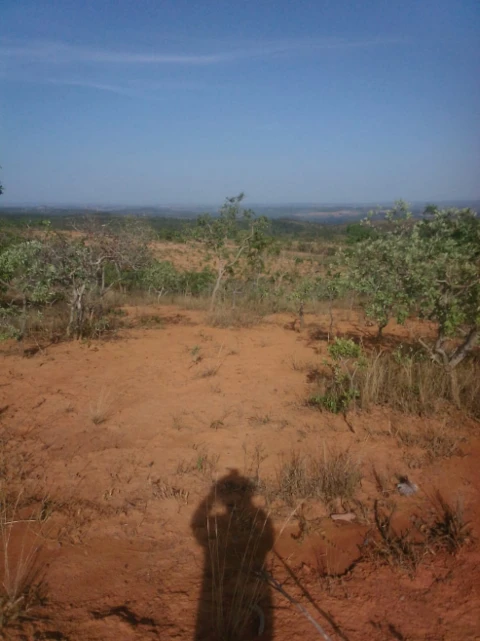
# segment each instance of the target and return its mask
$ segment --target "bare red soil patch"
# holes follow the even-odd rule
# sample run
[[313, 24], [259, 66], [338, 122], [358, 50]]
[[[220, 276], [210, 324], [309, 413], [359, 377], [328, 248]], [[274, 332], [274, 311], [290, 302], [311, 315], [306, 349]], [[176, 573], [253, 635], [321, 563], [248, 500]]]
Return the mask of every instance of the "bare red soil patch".
[[[43, 544], [37, 562], [44, 575], [46, 602], [31, 609], [31, 619], [4, 633], [11, 639], [58, 639], [85, 641], [194, 639], [204, 567], [204, 551], [191, 523], [199, 506], [210, 493], [213, 480], [229, 476], [233, 471], [260, 484], [253, 501], [268, 517], [276, 536], [283, 529], [267, 559], [272, 576], [322, 624], [332, 638], [354, 641], [479, 639], [480, 579], [480, 503], [480, 444], [478, 424], [452, 413], [430, 419], [401, 415], [383, 409], [348, 416], [354, 432], [342, 417], [307, 407], [308, 371], [326, 355], [326, 342], [319, 332], [328, 327], [328, 317], [312, 318], [302, 333], [286, 330], [287, 316], [269, 317], [257, 327], [246, 329], [221, 329], [205, 326], [202, 313], [157, 306], [144, 312], [160, 317], [160, 326], [125, 330], [115, 341], [67, 343], [47, 347], [27, 359], [13, 354], [7, 346], [0, 356], [0, 420], [3, 428], [42, 464], [28, 480], [29, 487], [41, 486], [53, 512], [41, 530]], [[361, 553], [366, 539], [374, 529], [373, 501], [397, 503], [394, 521], [400, 529], [412, 526], [412, 517], [428, 519], [437, 489], [451, 502], [461, 501], [472, 534], [457, 555], [430, 551], [413, 575], [396, 567], [379, 566]], [[261, 487], [275, 484], [282, 462], [293, 451], [321, 456], [331, 447], [347, 450], [361, 469], [363, 478], [354, 498], [327, 506], [317, 500], [295, 501], [296, 510]], [[319, 638], [316, 630], [277, 591], [271, 590], [268, 639], [291, 641]], [[439, 424], [460, 443], [453, 458], [428, 460], [418, 444], [398, 441], [398, 427], [417, 432]], [[396, 477], [406, 474], [420, 487], [413, 497], [401, 497], [395, 490]], [[370, 330], [353, 322], [346, 313], [337, 330], [370, 340]], [[20, 555], [25, 525], [16, 524], [11, 551], [11, 563]], [[330, 513], [355, 512], [355, 522], [332, 521]], [[409, 339], [409, 329], [390, 331], [387, 340]], [[385, 480], [380, 488], [373, 469]]]

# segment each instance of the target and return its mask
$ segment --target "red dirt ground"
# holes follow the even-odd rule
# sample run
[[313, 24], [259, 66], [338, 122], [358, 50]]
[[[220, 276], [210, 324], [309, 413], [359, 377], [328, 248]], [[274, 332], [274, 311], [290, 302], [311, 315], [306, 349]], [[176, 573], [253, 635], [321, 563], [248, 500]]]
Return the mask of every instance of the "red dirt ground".
[[[362, 467], [363, 478], [356, 502], [337, 506], [339, 512], [353, 508], [359, 519], [354, 523], [334, 523], [322, 503], [305, 502], [287, 524], [275, 545], [273, 574], [333, 638], [354, 641], [480, 640], [480, 501], [480, 441], [477, 423], [451, 413], [431, 419], [395, 414], [386, 409], [349, 415], [353, 433], [343, 418], [304, 406], [309, 388], [306, 378], [307, 368], [321, 362], [327, 343], [310, 337], [316, 328], [329, 326], [326, 317], [308, 318], [304, 333], [288, 330], [288, 316], [271, 316], [255, 328], [221, 329], [206, 326], [203, 313], [164, 307], [127, 310], [132, 318], [154, 313], [164, 320], [161, 328], [123, 330], [118, 338], [104, 342], [64, 343], [43, 349], [27, 359], [8, 344], [0, 355], [0, 420], [4, 429], [43, 464], [25, 481], [33, 491], [37, 484], [57, 508], [40, 533], [45, 540], [38, 562], [46, 575], [47, 599], [19, 629], [5, 631], [5, 638], [95, 641], [158, 639], [184, 641], [193, 639], [202, 574], [203, 552], [189, 525], [195, 510], [211, 489], [211, 482], [235, 469], [250, 477], [255, 471], [255, 453], [261, 455], [260, 478], [274, 480], [282, 459], [293, 450], [323, 454], [325, 447], [347, 448]], [[413, 578], [405, 571], [360, 560], [359, 546], [373, 525], [373, 501], [382, 498], [372, 473], [372, 465], [388, 477], [397, 506], [397, 520], [407, 525], [411, 516], [431, 513], [431, 498], [438, 489], [451, 502], [461, 500], [472, 531], [470, 542], [455, 556], [427, 554]], [[392, 433], [392, 425], [419, 431], [427, 425], [440, 425], [462, 440], [459, 456], [427, 462], [422, 451], [399, 445]], [[311, 624], [279, 593], [273, 592], [274, 641], [294, 641], [320, 638]], [[33, 537], [26, 524], [14, 525], [11, 563]], [[395, 474], [407, 474], [421, 488], [414, 497], [395, 496]], [[346, 311], [338, 327], [342, 332], [368, 335], [369, 330]], [[278, 534], [292, 509], [276, 501], [270, 513]], [[409, 330], [395, 328], [395, 334], [408, 340]]]

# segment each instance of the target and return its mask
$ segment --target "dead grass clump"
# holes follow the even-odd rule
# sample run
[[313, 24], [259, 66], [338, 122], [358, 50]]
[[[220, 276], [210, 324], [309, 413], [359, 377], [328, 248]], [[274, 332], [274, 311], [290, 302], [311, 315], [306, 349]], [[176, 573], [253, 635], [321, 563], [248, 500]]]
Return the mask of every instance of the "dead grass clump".
[[156, 314], [144, 314], [139, 317], [138, 322], [139, 326], [145, 329], [160, 328], [164, 328], [165, 324], [164, 318]]
[[[442, 403], [457, 403], [460, 409], [475, 417], [480, 417], [480, 362], [473, 358], [461, 363], [455, 370], [454, 384], [449, 372], [430, 360], [421, 352], [406, 356], [397, 351], [393, 352], [376, 352], [367, 356], [365, 364], [357, 373], [355, 382], [359, 395], [359, 406], [367, 410], [373, 405], [387, 405], [404, 413], [433, 414], [438, 410]], [[452, 392], [452, 384], [456, 387], [456, 401]]]
[[390, 478], [388, 474], [383, 472], [379, 470], [372, 464], [372, 473], [374, 478], [377, 491], [381, 494], [387, 497], [392, 491], [392, 483]]
[[224, 328], [245, 328], [254, 326], [260, 323], [263, 315], [259, 309], [252, 306], [245, 305], [240, 307], [219, 306], [208, 314], [206, 321], [210, 326]]
[[337, 498], [344, 500], [352, 499], [360, 482], [362, 477], [359, 465], [352, 458], [348, 450], [342, 451], [324, 450], [323, 456], [303, 455], [296, 451], [292, 451], [289, 456], [283, 463], [277, 475], [278, 489], [278, 496], [292, 506], [299, 499], [313, 498], [322, 500], [327, 505]]
[[89, 412], [89, 416], [91, 420], [95, 425], [99, 425], [107, 421], [110, 417], [112, 413], [114, 404], [111, 391], [105, 388], [102, 388], [98, 397], [95, 402], [90, 405]]
[[218, 463], [220, 456], [215, 454], [210, 454], [205, 446], [194, 446], [194, 448], [197, 452], [196, 456], [188, 460], [184, 459], [178, 463], [176, 471], [177, 475], [182, 475], [197, 472], [205, 476], [213, 476], [217, 469]]
[[69, 319], [69, 310], [65, 303], [60, 302], [55, 305], [45, 307], [42, 311], [35, 309], [29, 310], [25, 322], [25, 331], [24, 338], [32, 338], [40, 343], [54, 343], [66, 336]]
[[471, 533], [471, 529], [468, 523], [464, 519], [463, 508], [459, 500], [454, 507], [449, 502], [445, 500], [441, 493], [437, 492], [433, 501], [435, 512], [435, 516], [433, 524], [428, 528], [427, 539], [430, 546], [437, 550], [444, 550], [451, 554], [455, 554], [458, 550], [470, 540]]
[[151, 482], [153, 497], [164, 500], [170, 499], [174, 499], [181, 503], [188, 504], [189, 491], [183, 488], [180, 488], [164, 479], [159, 478]]
[[39, 555], [43, 538], [42, 533], [48, 514], [46, 507], [45, 494], [39, 471], [43, 466], [41, 446], [32, 440], [32, 433], [20, 434], [0, 427], [0, 618], [0, 637], [2, 630], [18, 624], [23, 619], [31, 615], [31, 609], [43, 601], [45, 590], [42, 573], [43, 568], [39, 563]]
[[29, 616], [31, 609], [44, 601], [45, 593], [45, 585], [42, 574], [42, 565], [37, 561], [41, 547], [41, 532], [44, 520], [42, 510], [26, 514], [19, 507], [22, 496], [18, 494], [16, 502], [12, 504], [7, 491], [3, 486], [0, 490], [0, 537], [3, 559], [3, 578], [0, 590], [0, 631], [17, 624]]
[[374, 511], [376, 530], [367, 534], [363, 549], [364, 557], [378, 564], [384, 564], [401, 569], [413, 575], [427, 550], [423, 537], [414, 537], [411, 528], [399, 532], [391, 525], [395, 509], [394, 505], [388, 513], [381, 510], [377, 499], [374, 504]]
[[300, 359], [294, 354], [290, 358], [288, 361], [289, 366], [293, 371], [304, 372], [308, 372], [310, 377], [312, 372], [317, 373], [316, 365], [309, 361], [304, 361]]
[[426, 430], [423, 431], [422, 437], [423, 441], [422, 446], [426, 451], [429, 459], [434, 460], [440, 458], [448, 458], [459, 453], [458, 439], [448, 432], [445, 427], [441, 428], [437, 428], [433, 426], [429, 426]]
[[445, 424], [441, 426], [433, 425], [427, 425], [424, 429], [412, 430], [406, 427], [399, 427], [392, 430], [392, 434], [397, 438], [399, 444], [409, 447], [417, 447], [425, 450], [426, 456], [428, 461], [433, 461], [440, 458], [448, 458], [459, 453], [459, 437], [450, 433], [447, 429]]
[[199, 378], [207, 378], [215, 376], [218, 372], [222, 364], [223, 363], [217, 363], [212, 365], [205, 367], [202, 371], [198, 373], [196, 377]]

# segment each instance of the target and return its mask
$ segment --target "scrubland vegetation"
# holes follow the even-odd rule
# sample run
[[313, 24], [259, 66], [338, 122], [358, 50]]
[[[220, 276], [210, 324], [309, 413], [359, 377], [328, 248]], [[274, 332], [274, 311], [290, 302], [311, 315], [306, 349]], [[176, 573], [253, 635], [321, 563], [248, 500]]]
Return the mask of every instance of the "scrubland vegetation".
[[[182, 351], [186, 376], [214, 400], [225, 395], [223, 385], [229, 375], [237, 382], [236, 396], [243, 399], [242, 369], [229, 371], [229, 363], [240, 354], [229, 338], [266, 324], [251, 361], [264, 349], [271, 350], [286, 372], [304, 382], [287, 408], [279, 399], [256, 409], [249, 417], [211, 400], [217, 414], [207, 417], [207, 432], [220, 436], [235, 422], [251, 430], [292, 431], [298, 441], [279, 453], [272, 442], [275, 461], [264, 473], [264, 461], [272, 455], [268, 443], [244, 444], [243, 473], [264, 511], [252, 524], [238, 512], [223, 533], [219, 532], [218, 515], [207, 522], [214, 585], [212, 627], [220, 640], [244, 639], [252, 616], [262, 604], [263, 584], [285, 596], [274, 567], [256, 567], [254, 558], [269, 519], [274, 519], [281, 534], [296, 523], [295, 542], [315, 533], [319, 518], [336, 517], [355, 520], [364, 536], [351, 564], [369, 563], [376, 567], [389, 566], [414, 578], [419, 567], [440, 555], [454, 555], [473, 541], [472, 529], [459, 498], [450, 500], [434, 487], [409, 522], [397, 521], [398, 484], [411, 482], [403, 476], [458, 455], [472, 435], [467, 429], [452, 429], [453, 424], [477, 425], [480, 418], [480, 359], [477, 345], [480, 327], [480, 218], [470, 210], [440, 210], [429, 206], [421, 217], [414, 217], [401, 201], [381, 219], [335, 228], [276, 223], [242, 208], [242, 196], [227, 199], [218, 216], [205, 215], [162, 232], [149, 218], [75, 218], [62, 226], [45, 221], [30, 223], [2, 222], [0, 228], [0, 328], [6, 369], [8, 359], [45, 355], [54, 344], [103, 348], [137, 332], [160, 332], [183, 322], [184, 313], [201, 314], [202, 329]], [[47, 596], [44, 567], [37, 563], [44, 541], [80, 541], [96, 516], [114, 518], [131, 508], [114, 504], [118, 485], [124, 490], [146, 471], [123, 478], [121, 469], [110, 473], [111, 485], [105, 492], [102, 511], [73, 491], [69, 499], [53, 494], [38, 471], [45, 458], [36, 438], [37, 427], [13, 430], [6, 419], [0, 437], [0, 536], [3, 546], [4, 569], [0, 603], [0, 631], [17, 630], [35, 619]], [[196, 487], [205, 492], [221, 471], [221, 454], [194, 436], [190, 454], [175, 461], [169, 474], [142, 476], [154, 499], [186, 506]], [[83, 407], [83, 422], [102, 435], [118, 410], [117, 391], [102, 383]], [[224, 602], [225, 558], [234, 527], [246, 529], [246, 549], [235, 580], [233, 611]], [[175, 438], [185, 439], [195, 421], [195, 402], [167, 418]], [[396, 462], [381, 471], [360, 452], [380, 437]], [[277, 325], [312, 356], [276, 353]], [[340, 581], [346, 570], [334, 571], [322, 564], [317, 580]], [[303, 447], [302, 442], [322, 432], [322, 447]], [[279, 387], [283, 373], [274, 369], [263, 376]], [[376, 412], [387, 418], [388, 429], [374, 427]], [[308, 517], [308, 505], [321, 504], [320, 517]], [[210, 333], [229, 329], [227, 338], [214, 340]], [[339, 445], [335, 436], [343, 424], [347, 434]], [[0, 422], [8, 413], [9, 403], [0, 409]], [[76, 412], [71, 401], [64, 415]], [[255, 587], [250, 592], [249, 577], [254, 575]]]

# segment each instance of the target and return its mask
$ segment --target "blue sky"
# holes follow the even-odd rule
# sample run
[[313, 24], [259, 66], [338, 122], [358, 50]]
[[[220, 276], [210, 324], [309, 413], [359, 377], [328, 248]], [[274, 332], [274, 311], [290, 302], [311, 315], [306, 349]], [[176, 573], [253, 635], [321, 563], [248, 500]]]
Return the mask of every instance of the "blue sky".
[[335, 202], [382, 202], [401, 197], [411, 201], [480, 198], [480, 10], [477, 0], [84, 0], [3, 0], [0, 16], [0, 178], [6, 189], [0, 203], [115, 203], [119, 204], [220, 203], [225, 196], [245, 191], [250, 203]]

